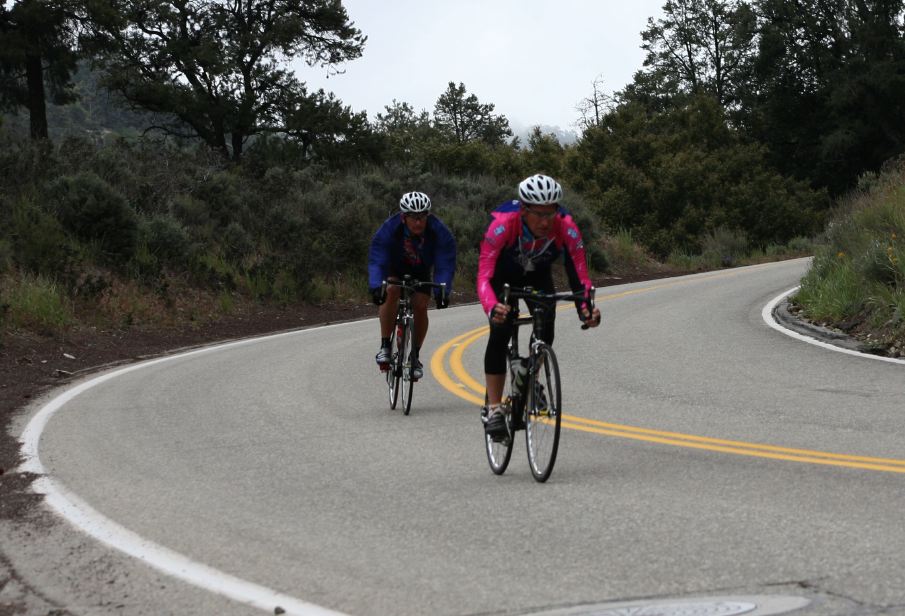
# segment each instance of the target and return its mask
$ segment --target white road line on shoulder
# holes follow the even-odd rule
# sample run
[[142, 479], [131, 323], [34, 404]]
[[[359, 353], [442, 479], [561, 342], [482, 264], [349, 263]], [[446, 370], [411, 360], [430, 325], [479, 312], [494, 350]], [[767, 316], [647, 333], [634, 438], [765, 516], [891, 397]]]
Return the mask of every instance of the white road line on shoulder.
[[787, 328], [777, 322], [773, 316], [773, 312], [776, 306], [788, 296], [798, 290], [801, 286], [797, 286], [782, 293], [765, 305], [762, 311], [762, 318], [770, 327], [791, 337], [823, 348], [842, 353], [869, 359], [905, 365], [905, 359], [886, 357], [878, 355], [861, 352], [837, 346], [800, 333]]
[[340, 613], [278, 592], [274, 590], [236, 577], [203, 564], [144, 538], [99, 513], [60, 483], [48, 476], [39, 457], [38, 447], [41, 435], [51, 417], [67, 403], [82, 393], [104, 382], [133, 371], [170, 361], [279, 338], [361, 322], [351, 321], [324, 326], [275, 334], [211, 346], [155, 359], [128, 366], [96, 377], [71, 388], [49, 402], [38, 411], [27, 424], [21, 436], [23, 461], [17, 471], [42, 475], [33, 484], [34, 491], [45, 495], [45, 501], [53, 511], [90, 536], [113, 548], [138, 559], [166, 574], [216, 594], [271, 613], [279, 606], [289, 615], [308, 616], [344, 616]]

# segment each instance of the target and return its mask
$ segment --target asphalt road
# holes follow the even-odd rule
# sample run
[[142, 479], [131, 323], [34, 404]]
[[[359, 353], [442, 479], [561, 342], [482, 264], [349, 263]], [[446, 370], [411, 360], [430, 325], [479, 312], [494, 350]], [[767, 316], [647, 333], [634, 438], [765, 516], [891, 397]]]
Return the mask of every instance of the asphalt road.
[[[348, 614], [453, 614], [520, 613], [611, 601], [750, 595], [789, 595], [812, 601], [800, 614], [905, 614], [905, 388], [904, 367], [835, 353], [784, 336], [765, 325], [760, 311], [773, 297], [795, 285], [808, 264], [802, 260], [603, 289], [599, 293], [604, 322], [597, 331], [581, 331], [572, 309], [559, 312], [555, 346], [563, 373], [564, 409], [570, 417], [553, 477], [543, 486], [532, 480], [520, 438], [508, 473], [498, 478], [487, 468], [473, 382], [482, 382], [484, 338], [453, 340], [483, 325], [478, 305], [431, 313], [431, 327], [423, 358], [436, 360], [416, 390], [411, 416], [388, 410], [384, 383], [373, 364], [378, 332], [375, 320], [314, 329], [157, 363], [102, 382], [67, 402], [47, 423], [40, 442], [40, 459], [53, 481], [92, 508], [90, 520], [110, 520], [134, 533], [133, 540], [165, 548], [229, 586], [244, 582], [299, 601], [298, 613], [320, 607]], [[86, 539], [55, 564], [57, 573], [41, 571], [41, 555], [19, 550], [23, 571], [39, 572], [49, 595], [67, 601], [58, 578], [86, 572], [85, 562], [104, 558], [111, 575], [85, 574], [75, 613], [261, 613], [250, 606], [163, 575], [131, 558], [115, 556]], [[100, 606], [100, 584], [128, 586], [128, 596]]]

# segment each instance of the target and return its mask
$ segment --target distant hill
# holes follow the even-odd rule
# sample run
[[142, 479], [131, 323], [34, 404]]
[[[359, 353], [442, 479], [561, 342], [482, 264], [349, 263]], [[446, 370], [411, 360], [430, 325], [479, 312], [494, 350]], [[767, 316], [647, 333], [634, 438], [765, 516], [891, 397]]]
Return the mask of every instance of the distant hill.
[[574, 130], [568, 129], [564, 129], [558, 126], [544, 125], [523, 125], [517, 122], [510, 121], [510, 126], [514, 137], [518, 137], [520, 143], [523, 147], [527, 145], [529, 137], [535, 126], [539, 126], [542, 133], [547, 134], [553, 134], [557, 139], [561, 145], [571, 145], [578, 141], [579, 136]]
[[[156, 124], [155, 115], [131, 111], [123, 99], [99, 86], [99, 75], [90, 69], [86, 63], [82, 63], [73, 78], [79, 98], [74, 104], [62, 106], [52, 105], [47, 106], [48, 130], [51, 138], [56, 139], [65, 135], [85, 135], [100, 138], [112, 134], [123, 136], [138, 136], [149, 127]], [[7, 131], [17, 135], [27, 135], [29, 130], [29, 121], [27, 109], [21, 108], [17, 114], [2, 114], [3, 126]]]

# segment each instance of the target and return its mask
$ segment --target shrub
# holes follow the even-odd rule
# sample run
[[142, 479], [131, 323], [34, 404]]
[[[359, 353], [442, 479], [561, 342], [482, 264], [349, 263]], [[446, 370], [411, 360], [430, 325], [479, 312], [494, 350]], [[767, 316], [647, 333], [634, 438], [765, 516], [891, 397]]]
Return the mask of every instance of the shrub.
[[222, 171], [214, 174], [204, 182], [195, 195], [199, 199], [208, 205], [210, 218], [220, 226], [225, 227], [234, 221], [243, 222], [247, 217], [246, 199], [243, 198], [243, 187], [240, 176], [226, 171]]
[[134, 252], [138, 236], [138, 217], [129, 206], [124, 197], [95, 175], [91, 173], [82, 173], [77, 175], [60, 177], [46, 186], [47, 196], [62, 224], [80, 239], [97, 245], [104, 257], [114, 263], [131, 257]]
[[813, 320], [837, 322], [854, 315], [860, 311], [865, 299], [865, 290], [862, 284], [863, 279], [853, 268], [850, 260], [843, 255], [836, 257], [825, 255], [815, 260], [815, 264], [802, 281], [801, 287], [794, 300], [803, 306], [806, 315]]
[[689, 272], [700, 271], [706, 269], [702, 256], [690, 254], [682, 250], [676, 249], [671, 252], [667, 259], [667, 264], [676, 270]]
[[791, 239], [788, 243], [788, 248], [792, 253], [805, 255], [808, 254], [812, 254], [814, 249], [814, 241], [810, 238], [798, 236]]
[[588, 263], [592, 271], [603, 273], [609, 271], [609, 263], [606, 252], [598, 243], [594, 243], [587, 245]]
[[615, 234], [604, 238], [604, 249], [609, 266], [614, 272], [621, 273], [642, 269], [651, 262], [651, 258], [640, 244], [636, 242], [632, 232], [623, 228]]
[[4, 239], [0, 239], [0, 276], [6, 273], [11, 269], [13, 262], [13, 251], [11, 243]]
[[190, 249], [191, 241], [185, 229], [179, 222], [168, 216], [155, 216], [155, 217], [141, 225], [141, 237], [149, 252], [162, 264], [175, 265], [183, 263]]
[[253, 240], [247, 231], [238, 222], [233, 222], [228, 225], [223, 234], [222, 243], [225, 251], [228, 258], [234, 262], [239, 262], [247, 255], [252, 253], [255, 248]]
[[748, 242], [744, 233], [731, 230], [725, 227], [720, 227], [706, 234], [702, 241], [702, 257], [707, 264], [713, 267], [729, 267], [737, 265], [738, 261], [745, 257], [748, 251]]
[[187, 226], [199, 228], [209, 225], [211, 221], [210, 214], [210, 209], [207, 203], [187, 194], [179, 194], [174, 195], [170, 203], [169, 209], [173, 216]]
[[0, 314], [4, 325], [36, 331], [46, 334], [57, 334], [74, 321], [71, 306], [59, 286], [47, 277], [26, 274], [20, 278], [6, 277], [0, 280], [0, 303], [1, 307]]
[[28, 201], [23, 200], [13, 204], [8, 230], [13, 251], [13, 259], [22, 268], [30, 272], [60, 279], [68, 279], [77, 261], [77, 250], [57, 220]]

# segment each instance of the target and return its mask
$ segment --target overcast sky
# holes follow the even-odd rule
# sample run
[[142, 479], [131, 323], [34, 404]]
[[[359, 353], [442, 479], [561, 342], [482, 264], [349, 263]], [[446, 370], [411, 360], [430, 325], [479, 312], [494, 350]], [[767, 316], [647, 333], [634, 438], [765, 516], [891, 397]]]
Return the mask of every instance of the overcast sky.
[[641, 34], [649, 17], [660, 17], [664, 0], [343, 0], [350, 18], [368, 38], [362, 57], [343, 65], [346, 73], [326, 78], [327, 70], [296, 64], [298, 76], [313, 89], [321, 87], [331, 92], [356, 111], [366, 110], [371, 120], [395, 99], [432, 112], [436, 101], [451, 81], [464, 83], [468, 92], [476, 95], [482, 103], [494, 103], [496, 112], [505, 115], [515, 128], [539, 124], [571, 129], [579, 116], [575, 108], [580, 100], [590, 95], [595, 77], [602, 76], [606, 92], [622, 89], [642, 65]]

